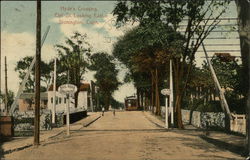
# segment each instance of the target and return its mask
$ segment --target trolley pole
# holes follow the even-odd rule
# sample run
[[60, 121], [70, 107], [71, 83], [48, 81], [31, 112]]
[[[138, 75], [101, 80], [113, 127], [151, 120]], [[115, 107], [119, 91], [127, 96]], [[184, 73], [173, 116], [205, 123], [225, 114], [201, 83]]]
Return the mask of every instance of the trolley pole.
[[35, 109], [34, 130], [34, 146], [38, 146], [40, 142], [40, 70], [41, 52], [41, 0], [37, 0], [37, 11], [36, 28], [36, 55], [35, 72]]

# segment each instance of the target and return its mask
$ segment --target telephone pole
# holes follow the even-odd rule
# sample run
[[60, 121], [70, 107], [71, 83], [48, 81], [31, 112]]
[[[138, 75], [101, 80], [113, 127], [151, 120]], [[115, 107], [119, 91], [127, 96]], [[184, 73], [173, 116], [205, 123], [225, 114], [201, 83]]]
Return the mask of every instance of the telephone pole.
[[35, 72], [35, 115], [34, 126], [35, 124], [34, 131], [34, 145], [37, 146], [39, 145], [40, 139], [40, 70], [41, 52], [41, 0], [37, 0], [37, 10], [36, 27], [36, 55]]
[[8, 116], [9, 111], [8, 106], [8, 91], [7, 76], [7, 59], [5, 55], [5, 108]]
[[[0, 40], [0, 94], [2, 94], [1, 89], [1, 72], [2, 68], [1, 63], [2, 65], [1, 60], [1, 38]], [[0, 109], [2, 106], [2, 97], [0, 100]], [[0, 38], [1, 36], [1, 31], [0, 33]], [[0, 114], [1, 114], [1, 113], [0, 112]]]
[[55, 57], [54, 64], [54, 74], [53, 79], [54, 77], [53, 82], [53, 101], [52, 116], [52, 124], [55, 124], [55, 120], [56, 110], [56, 59]]
[[172, 66], [173, 68], [172, 63], [172, 59], [170, 59], [170, 89], [169, 102], [169, 106], [171, 114], [171, 124], [173, 128], [174, 126], [174, 115], [173, 102], [174, 104], [173, 99], [173, 71]]

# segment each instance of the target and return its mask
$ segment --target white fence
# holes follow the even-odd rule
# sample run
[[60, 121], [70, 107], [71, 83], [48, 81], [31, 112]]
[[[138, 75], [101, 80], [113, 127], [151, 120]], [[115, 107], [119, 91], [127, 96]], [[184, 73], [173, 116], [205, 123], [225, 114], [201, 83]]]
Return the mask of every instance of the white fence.
[[237, 132], [241, 133], [246, 134], [246, 116], [244, 115], [233, 114], [234, 119], [230, 121], [230, 127], [231, 131]]

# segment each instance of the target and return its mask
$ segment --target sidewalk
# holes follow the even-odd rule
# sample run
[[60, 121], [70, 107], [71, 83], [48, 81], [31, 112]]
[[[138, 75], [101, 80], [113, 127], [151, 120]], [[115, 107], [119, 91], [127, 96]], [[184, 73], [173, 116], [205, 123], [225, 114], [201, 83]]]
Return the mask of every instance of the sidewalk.
[[[7, 154], [12, 152], [20, 150], [33, 146], [33, 136], [29, 137], [14, 137], [13, 140], [3, 143], [2, 148], [3, 150], [3, 154]], [[70, 130], [72, 131], [82, 129], [80, 128], [85, 127], [87, 126], [95, 121], [100, 118], [101, 113], [97, 112], [96, 113], [92, 113], [90, 112], [87, 117], [70, 125]], [[66, 126], [65, 126], [58, 128], [54, 128], [51, 130], [45, 131], [41, 131], [40, 134], [40, 143], [44, 142], [49, 139], [59, 135], [65, 131], [66, 131]]]
[[[205, 141], [216, 146], [240, 155], [244, 155], [245, 150], [246, 140], [245, 136], [231, 134], [219, 131], [210, 131], [206, 132], [201, 129], [195, 127], [190, 125], [186, 125], [184, 127], [186, 128], [182, 130], [175, 128], [166, 129], [166, 130], [180, 134], [190, 135], [199, 137]], [[154, 115], [150, 112], [144, 112], [145, 117], [151, 122], [161, 128], [165, 128], [165, 124], [163, 119]]]

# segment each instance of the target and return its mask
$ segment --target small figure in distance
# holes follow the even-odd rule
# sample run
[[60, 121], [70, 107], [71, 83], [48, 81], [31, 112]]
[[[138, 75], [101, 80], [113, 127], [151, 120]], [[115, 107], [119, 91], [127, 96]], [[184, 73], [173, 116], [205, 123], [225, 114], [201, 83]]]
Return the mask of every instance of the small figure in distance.
[[102, 107], [102, 116], [104, 116], [104, 111], [105, 111], [104, 107]]

